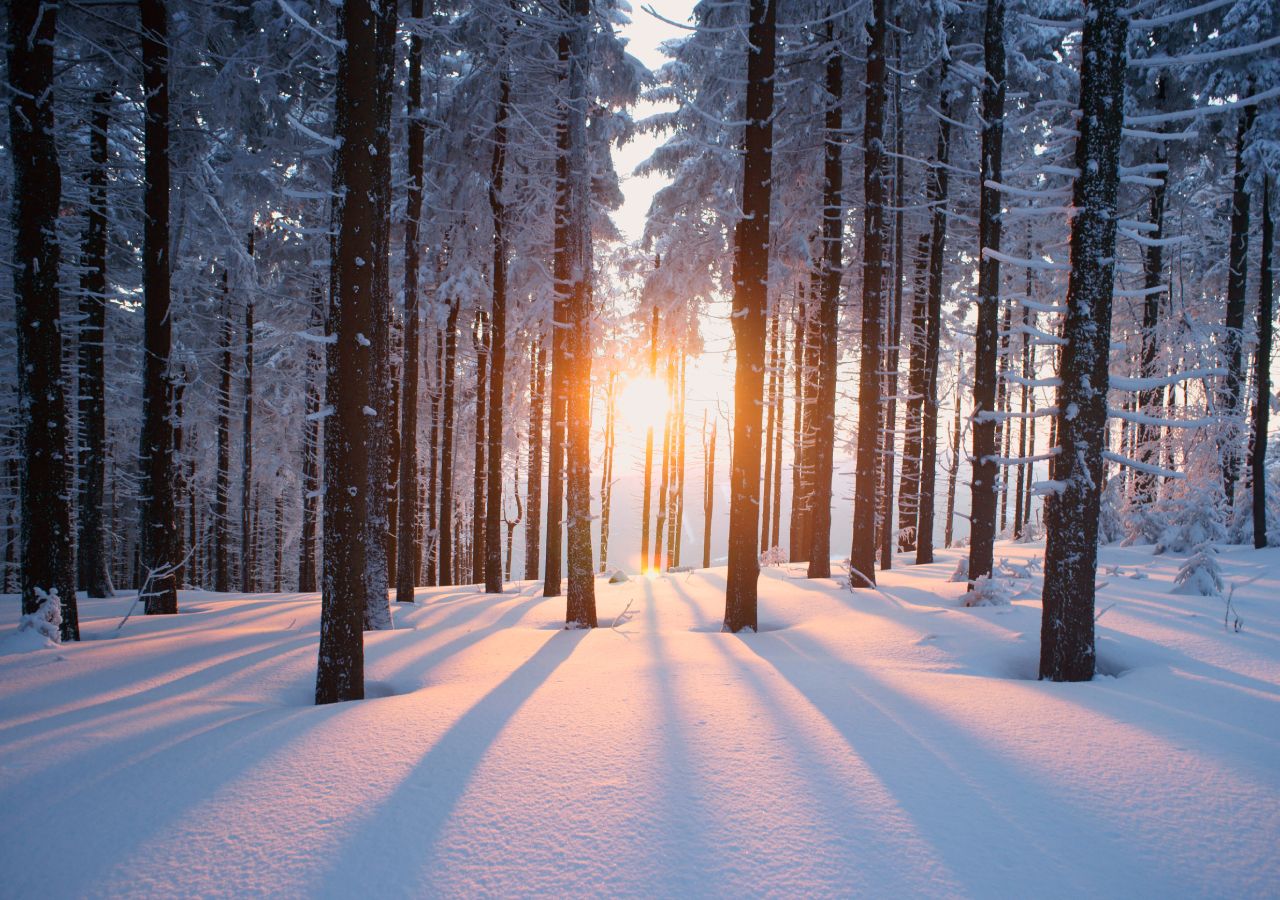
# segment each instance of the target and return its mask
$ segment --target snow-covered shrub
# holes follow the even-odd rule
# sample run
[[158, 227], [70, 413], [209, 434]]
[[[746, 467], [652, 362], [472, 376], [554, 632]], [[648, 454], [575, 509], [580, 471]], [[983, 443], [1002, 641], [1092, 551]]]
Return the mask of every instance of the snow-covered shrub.
[[982, 576], [975, 580], [973, 588], [964, 595], [963, 605], [967, 607], [1005, 606], [1011, 605], [1013, 593], [1012, 587], [1001, 577], [993, 576]]
[[1128, 531], [1125, 513], [1126, 500], [1124, 488], [1126, 479], [1114, 477], [1108, 480], [1100, 499], [1099, 532], [1099, 542], [1103, 544], [1115, 544], [1125, 539]]
[[1196, 596], [1220, 596], [1225, 587], [1220, 567], [1216, 558], [1217, 548], [1208, 542], [1199, 545], [1183, 564], [1175, 578], [1173, 593]]
[[1155, 541], [1155, 553], [1193, 553], [1202, 545], [1224, 542], [1228, 537], [1223, 514], [1224, 500], [1221, 479], [1221, 463], [1211, 440], [1201, 440], [1189, 455], [1186, 477], [1168, 485], [1165, 497], [1156, 502], [1146, 527], [1158, 532]]
[[36, 592], [41, 599], [38, 607], [34, 612], [22, 616], [18, 626], [19, 631], [33, 631], [54, 642], [61, 642], [60, 628], [62, 623], [61, 604], [56, 588], [47, 592], [37, 587]]
[[778, 566], [789, 562], [787, 555], [780, 547], [774, 546], [761, 552], [759, 558], [760, 567]]
[[955, 583], [960, 583], [967, 582], [969, 578], [969, 561], [967, 556], [962, 556], [957, 562], [956, 568], [950, 577], [948, 582]]

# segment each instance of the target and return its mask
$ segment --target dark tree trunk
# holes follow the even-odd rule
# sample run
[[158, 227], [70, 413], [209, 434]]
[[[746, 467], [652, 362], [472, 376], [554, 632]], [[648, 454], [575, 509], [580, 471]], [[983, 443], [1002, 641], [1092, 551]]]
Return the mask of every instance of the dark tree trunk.
[[779, 315], [776, 306], [769, 318], [769, 328], [766, 370], [766, 391], [765, 402], [767, 410], [765, 414], [763, 483], [761, 502], [760, 548], [766, 552], [770, 547], [769, 541], [773, 509], [774, 433], [778, 427], [776, 398], [778, 381], [779, 339], [778, 334]]
[[502, 478], [506, 352], [507, 257], [506, 214], [504, 184], [508, 110], [511, 86], [509, 73], [504, 69], [499, 82], [499, 96], [495, 113], [489, 197], [493, 227], [492, 287], [489, 366], [489, 410], [487, 462], [487, 501], [485, 523], [483, 579], [487, 593], [501, 593], [503, 588], [501, 529], [503, 515]]
[[776, 0], [749, 0], [749, 19], [741, 200], [743, 217], [735, 224], [732, 317], [735, 354], [735, 382], [728, 560], [724, 630], [735, 633], [746, 629], [757, 630], [758, 535], [765, 330], [768, 300], [774, 104], [776, 56]]
[[[547, 516], [543, 595], [560, 596], [563, 570], [563, 531], [565, 484], [565, 456], [567, 377], [568, 356], [566, 327], [569, 319], [570, 296], [569, 221], [569, 110], [562, 100], [557, 126], [556, 195], [554, 214], [553, 274], [555, 290], [552, 330], [552, 352], [548, 441]], [[570, 39], [567, 27], [559, 35], [557, 48], [561, 91], [565, 90], [566, 75], [569, 67]]]
[[[305, 408], [302, 467], [302, 526], [300, 538], [298, 591], [311, 593], [317, 590], [316, 573], [316, 553], [318, 522], [318, 506], [321, 487], [320, 478], [320, 459], [322, 383], [320, 377], [322, 360], [316, 351], [308, 350], [306, 376], [307, 380]], [[324, 328], [321, 291], [318, 285], [313, 292], [310, 325], [312, 329]], [[229, 378], [226, 378], [227, 387], [229, 391]]]
[[114, 91], [113, 86], [95, 92], [89, 141], [90, 151], [89, 195], [82, 264], [80, 312], [83, 319], [78, 348], [79, 382], [79, 411], [81, 435], [78, 567], [80, 583], [91, 598], [109, 597], [113, 594], [106, 551], [105, 491], [106, 461], [105, 369], [104, 354], [107, 278], [107, 198], [108, 130], [110, 126], [110, 108]]
[[13, 173], [14, 281], [18, 342], [18, 417], [21, 446], [20, 485], [20, 542], [22, 613], [35, 613], [46, 598], [57, 597], [62, 618], [59, 634], [63, 640], [79, 640], [76, 582], [75, 538], [71, 511], [73, 476], [69, 439], [61, 312], [58, 282], [60, 255], [55, 226], [61, 200], [61, 176], [54, 132], [54, 46], [56, 35], [56, 5], [16, 2], [9, 7], [9, 118]]
[[1251, 468], [1254, 541], [1255, 548], [1262, 549], [1268, 545], [1267, 524], [1267, 489], [1266, 460], [1268, 433], [1269, 409], [1271, 398], [1270, 362], [1272, 357], [1273, 329], [1273, 289], [1272, 258], [1274, 239], [1274, 223], [1270, 203], [1270, 177], [1264, 175], [1261, 202], [1262, 216], [1261, 237], [1261, 250], [1257, 322], [1258, 342], [1255, 361], [1255, 400], [1253, 414], [1253, 438], [1250, 464]]
[[231, 314], [228, 270], [223, 269], [223, 303], [222, 318], [223, 324], [219, 358], [219, 381], [216, 434], [217, 450], [217, 467], [215, 475], [214, 522], [214, 590], [220, 592], [229, 592], [231, 582], [229, 550], [230, 544], [230, 489], [231, 438], [230, 433], [232, 390], [232, 374], [234, 326]]
[[1058, 446], [1072, 448], [1072, 452], [1060, 452], [1053, 458], [1051, 478], [1062, 486], [1046, 507], [1047, 541], [1045, 550], [1040, 678], [1056, 681], [1086, 681], [1094, 675], [1094, 601], [1098, 529], [1109, 380], [1109, 358], [1121, 130], [1123, 115], [1127, 23], [1116, 0], [1095, 0], [1085, 21], [1082, 46], [1081, 97], [1075, 165], [1080, 174], [1074, 184], [1071, 256], [1058, 395], [1058, 418]]
[[[408, 181], [405, 218], [404, 247], [404, 315], [399, 468], [398, 478], [396, 602], [412, 603], [414, 599], [414, 583], [420, 570], [421, 546], [417, 541], [418, 497], [418, 399], [420, 342], [418, 332], [418, 306], [420, 258], [419, 240], [424, 178], [424, 151], [426, 124], [420, 110], [422, 41], [417, 32], [410, 36], [408, 81], [406, 92], [406, 115], [408, 122]], [[412, 0], [410, 14], [415, 20], [423, 17], [424, 0]]]
[[[812, 397], [804, 409], [804, 444], [802, 534], [802, 549], [808, 551], [808, 578], [830, 578], [830, 542], [838, 352], [837, 347], [840, 285], [843, 272], [843, 173], [844, 119], [842, 98], [844, 90], [842, 50], [833, 42], [833, 26], [828, 22], [827, 36], [831, 49], [825, 65], [826, 109], [824, 125], [824, 170], [820, 296], [815, 323], [811, 308], [806, 325], [806, 398]], [[809, 381], [816, 379], [816, 393]]]
[[344, 42], [338, 52], [335, 134], [341, 141], [335, 152], [336, 234], [330, 320], [334, 343], [327, 345], [327, 399], [334, 412], [326, 419], [324, 466], [325, 494], [324, 512], [323, 597], [316, 702], [324, 703], [363, 698], [363, 625], [368, 596], [368, 526], [375, 498], [371, 487], [369, 443], [377, 423], [365, 411], [376, 403], [377, 346], [366, 336], [373, 331], [377, 315], [373, 266], [360, 263], [377, 258], [377, 172], [369, 162], [369, 149], [377, 140], [378, 108], [367, 96], [378, 75], [377, 26], [370, 0], [347, 0], [338, 10], [338, 37]]
[[566, 383], [566, 492], [568, 585], [566, 611], [566, 627], [597, 627], [592, 557], [590, 475], [592, 323], [593, 277], [592, 273], [590, 167], [587, 139], [590, 15], [590, 0], [572, 0], [569, 44], [568, 95], [568, 176], [566, 257], [569, 265], [567, 359], [569, 366]]
[[527, 499], [525, 541], [525, 579], [534, 580], [538, 579], [541, 547], [542, 485], [545, 393], [546, 352], [544, 340], [540, 335], [531, 353], [530, 421], [529, 430], [529, 466], [527, 476]]
[[458, 330], [459, 301], [454, 297], [450, 302], [444, 334], [444, 364], [442, 379], [439, 518], [437, 544], [439, 579], [441, 584], [456, 584], [453, 517], [454, 511], [454, 435], [456, 382], [456, 365]]
[[1246, 300], [1250, 201], [1247, 185], [1247, 165], [1244, 158], [1248, 133], [1254, 121], [1256, 106], [1248, 106], [1239, 121], [1236, 141], [1235, 170], [1232, 200], [1229, 264], [1225, 317], [1227, 369], [1225, 385], [1225, 414], [1227, 421], [1227, 432], [1223, 455], [1223, 486], [1228, 507], [1233, 506], [1240, 465], [1238, 421], [1241, 415], [1244, 386], [1244, 339], [1243, 332]]
[[[954, 417], [951, 433], [950, 462], [948, 472], [947, 504], [944, 531], [944, 547], [949, 549], [953, 546], [956, 490], [961, 443], [962, 425], [961, 413], [963, 381], [957, 377]], [[922, 485], [920, 529], [921, 542], [917, 548], [917, 565], [933, 561], [932, 541], [927, 545], [928, 554], [927, 558], [922, 558], [922, 549], [925, 549], [923, 528], [926, 496], [932, 506], [932, 490], [927, 496], [923, 491]], [[957, 354], [957, 372], [963, 372], [963, 350]]]
[[476, 354], [475, 409], [472, 486], [471, 553], [471, 583], [482, 584], [484, 580], [486, 505], [486, 466], [488, 407], [488, 366], [490, 335], [487, 325], [487, 314], [478, 310], [473, 325], [473, 348]]
[[[650, 424], [646, 427], [642, 504], [641, 555], [640, 570], [642, 574], [649, 569], [650, 524], [654, 447], [654, 426]], [[649, 377], [655, 380], [658, 354], [659, 309], [655, 306], [652, 311], [650, 342]]]
[[[1167, 168], [1168, 158], [1166, 141], [1157, 140], [1154, 147], [1156, 164], [1166, 167], [1156, 175], [1160, 180], [1153, 190], [1149, 204], [1149, 217], [1154, 229], [1148, 236], [1154, 240], [1146, 246], [1144, 254], [1144, 287], [1140, 376], [1145, 379], [1157, 376], [1156, 365], [1159, 354], [1159, 330], [1161, 305], [1165, 292], [1161, 287], [1164, 274], [1163, 246], [1165, 205], [1169, 173]], [[1138, 454], [1134, 457], [1149, 465], [1155, 464], [1159, 448], [1160, 426], [1142, 422], [1137, 427]], [[1144, 507], [1154, 502], [1156, 495], [1155, 474], [1139, 470], [1134, 473], [1135, 485], [1135, 502]], [[1154, 416], [1161, 399], [1162, 389], [1154, 388], [1139, 392], [1139, 409], [1148, 417]], [[1166, 95], [1165, 78], [1159, 77], [1156, 93], [1158, 105], [1163, 106]]]
[[904, 443], [898, 507], [899, 529], [897, 544], [899, 551], [912, 551], [916, 548], [921, 476], [921, 459], [923, 439], [922, 418], [926, 379], [925, 358], [927, 351], [928, 271], [932, 230], [920, 233], [915, 256], [916, 275], [913, 281], [913, 296], [911, 320], [909, 333], [910, 353], [904, 414]]
[[140, 0], [145, 114], [144, 142], [145, 158], [144, 235], [143, 239], [144, 327], [143, 420], [141, 438], [142, 476], [141, 480], [142, 520], [140, 563], [144, 571], [154, 573], [145, 601], [146, 614], [172, 614], [177, 612], [176, 579], [171, 568], [176, 566], [177, 525], [174, 490], [177, 481], [173, 447], [173, 387], [169, 370], [171, 345], [169, 226], [169, 50], [167, 42], [167, 10], [165, 0]]
[[[248, 594], [256, 589], [254, 570], [256, 562], [253, 551], [252, 538], [254, 523], [251, 513], [251, 500], [254, 483], [253, 451], [254, 373], [254, 300], [250, 278], [245, 280], [249, 285], [249, 294], [246, 299], [244, 348], [242, 442], [241, 501], [241, 590]], [[250, 232], [247, 244], [247, 254], [251, 266], [254, 258], [254, 234]]]
[[[888, 325], [888, 357], [885, 367], [885, 428], [883, 442], [882, 504], [880, 522], [880, 554], [882, 571], [891, 569], [895, 535], [893, 526], [894, 506], [894, 471], [901, 337], [902, 300], [904, 280], [904, 149], [901, 74], [894, 73], [894, 145], [895, 149], [894, 192], [893, 294]], [[902, 57], [897, 19], [895, 15], [895, 56], [900, 62]]]
[[1002, 152], [1004, 109], [1006, 88], [1005, 45], [1005, 0], [988, 0], [984, 34], [985, 72], [981, 100], [982, 134], [979, 224], [979, 263], [973, 392], [973, 461], [969, 571], [970, 584], [992, 572], [996, 519], [997, 455], [996, 410], [1000, 275], [1000, 261], [993, 253], [1000, 252], [1001, 230], [1001, 194], [997, 186], [1002, 178]]
[[885, 55], [886, 26], [886, 0], [872, 0], [871, 18], [867, 22], [866, 102], [864, 124], [864, 242], [862, 303], [862, 341], [859, 386], [859, 419], [857, 439], [853, 534], [849, 573], [851, 587], [875, 587], [875, 574], [879, 433], [881, 422], [881, 383], [886, 239], [885, 201], [888, 163], [883, 141], [883, 118], [887, 97]]

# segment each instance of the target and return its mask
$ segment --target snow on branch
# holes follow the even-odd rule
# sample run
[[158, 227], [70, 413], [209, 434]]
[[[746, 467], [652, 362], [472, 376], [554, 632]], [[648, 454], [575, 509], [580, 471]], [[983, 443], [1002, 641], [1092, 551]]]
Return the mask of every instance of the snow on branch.
[[1210, 1], [1194, 7], [1165, 15], [1147, 18], [1135, 18], [1130, 20], [1130, 27], [1137, 29], [1151, 29], [1163, 27], [1188, 19], [1192, 19], [1204, 14], [1234, 3], [1238, 0], [1208, 0]]
[[347, 45], [345, 40], [332, 38], [315, 27], [302, 16], [285, 0], [277, 0], [278, 4], [289, 16], [306, 30], [337, 48], [344, 51]]
[[1110, 387], [1117, 390], [1134, 391], [1140, 391], [1153, 390], [1182, 382], [1188, 380], [1216, 376], [1224, 376], [1228, 374], [1225, 368], [1204, 368], [1195, 370], [1167, 375], [1142, 378], [1113, 376], [1110, 379]]
[[984, 181], [984, 186], [998, 191], [1003, 194], [1032, 198], [1043, 197], [1068, 197], [1072, 194], [1070, 188], [1062, 188], [1035, 190], [1019, 188], [990, 179]]
[[1032, 419], [1050, 416], [1056, 416], [1058, 412], [1058, 406], [1047, 406], [1039, 409], [1025, 412], [1019, 411], [981, 411], [974, 414], [973, 419], [977, 423], [994, 422], [998, 423], [1013, 419]]
[[995, 259], [1003, 263], [1019, 266], [1025, 268], [1040, 270], [1065, 271], [1070, 271], [1070, 264], [1038, 259], [1033, 259], [1018, 257], [995, 250], [991, 248], [983, 247], [982, 252], [984, 257]]
[[1183, 473], [1135, 460], [1112, 451], [1103, 451], [1102, 455], [1105, 460], [1155, 476], [1179, 480], [1185, 479], [1185, 473]]
[[[1267, 100], [1280, 96], [1280, 84], [1265, 91], [1233, 101], [1213, 104], [1188, 110], [1125, 118], [1126, 125], [1151, 125], [1197, 118], [1203, 115], [1222, 113], [1244, 107], [1257, 105]], [[1280, 42], [1280, 35], [1270, 41], [1268, 45]]]
[[[1265, 40], [1248, 45], [1182, 56], [1163, 56], [1129, 60], [1129, 66], [1138, 68], [1161, 67], [1176, 65], [1191, 65], [1255, 53], [1280, 44], [1280, 34]], [[1258, 95], [1257, 99], [1265, 99], [1269, 96], [1276, 96], [1275, 92], [1264, 92], [1264, 95]]]
[[305, 135], [320, 143], [333, 149], [338, 149], [341, 145], [340, 139], [329, 137], [321, 134], [308, 127], [291, 114], [287, 114], [286, 118], [290, 125]]
[[1108, 416], [1137, 424], [1159, 427], [1195, 429], [1217, 423], [1219, 419], [1215, 417], [1204, 417], [1197, 419], [1176, 420], [1147, 415], [1141, 412], [1108, 407]]

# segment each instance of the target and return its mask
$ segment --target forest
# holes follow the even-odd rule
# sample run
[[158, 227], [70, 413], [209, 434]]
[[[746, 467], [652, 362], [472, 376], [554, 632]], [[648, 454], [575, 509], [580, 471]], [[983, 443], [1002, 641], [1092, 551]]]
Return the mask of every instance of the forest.
[[[451, 752], [432, 782], [437, 849], [466, 817], [465, 771], [474, 778], [572, 652], [583, 694], [561, 698], [561, 727], [623, 728], [599, 679], [656, 685], [637, 709], [674, 708], [707, 690], [686, 682], [723, 652], [747, 673], [724, 682], [763, 698], [763, 664], [804, 695], [777, 708], [815, 711], [850, 744], [884, 697], [852, 720], [838, 682], [856, 683], [894, 628], [915, 636], [883, 669], [1042, 685], [1027, 720], [1073, 731], [1112, 701], [1051, 692], [1063, 681], [1123, 693], [1146, 665], [1168, 680], [1114, 721], [1176, 743], [1182, 727], [1211, 769], [1223, 753], [1247, 781], [1237, 873], [1200, 881], [1219, 821], [1206, 768], [1172, 837], [1135, 837], [1101, 868], [1134, 880], [1089, 882], [1060, 860], [1052, 891], [1267, 895], [1280, 881], [1266, 844], [1280, 838], [1280, 609], [1280, 449], [1274, 367], [1274, 218], [1280, 207], [1280, 5], [1274, 0], [678, 0], [637, 8], [617, 0], [7, 0], [0, 146], [0, 627], [0, 753], [16, 760], [32, 740], [54, 759], [58, 716], [144, 691], [191, 690], [190, 702], [334, 706], [345, 754], [392, 752], [359, 749], [360, 728], [437, 728], [426, 757]], [[688, 843], [661, 876], [645, 861], [555, 881], [567, 849], [547, 850], [538, 821], [556, 802], [540, 795], [515, 809], [546, 865], [524, 873], [434, 858], [416, 889], [387, 881], [391, 893], [842, 894], [864, 863], [833, 837], [831, 881], [799, 879], [801, 837], [758, 884], [738, 868], [702, 869]], [[872, 875], [860, 892], [991, 895], [1030, 888], [1041, 845], [1026, 837], [1026, 870], [1006, 884], [953, 861], [954, 837], [928, 838], [941, 869]], [[218, 893], [217, 883], [127, 855], [65, 892]], [[343, 894], [362, 880], [305, 881], [236, 854], [246, 892]], [[661, 820], [712, 835], [720, 792], [671, 785]], [[495, 680], [452, 728], [428, 723], [439, 691]], [[728, 695], [711, 704], [722, 742], [765, 752]], [[57, 772], [29, 759], [0, 796], [43, 816], [23, 780]], [[533, 766], [586, 765], [544, 725]], [[1021, 701], [979, 698], [992, 732], [1012, 727]], [[828, 756], [815, 724], [782, 739], [797, 755]], [[1198, 846], [1160, 875], [1153, 848], [1172, 839]], [[348, 850], [412, 820], [407, 808], [377, 819]], [[351, 711], [413, 698], [414, 716], [393, 720]], [[1111, 784], [1147, 785], [1152, 773], [1126, 769]], [[281, 802], [256, 794], [234, 821]], [[58, 815], [65, 828], [88, 808], [72, 798]], [[20, 828], [17, 813], [0, 813], [0, 835]], [[1189, 722], [1218, 707], [1222, 728]], [[946, 717], [916, 713], [926, 732]]]

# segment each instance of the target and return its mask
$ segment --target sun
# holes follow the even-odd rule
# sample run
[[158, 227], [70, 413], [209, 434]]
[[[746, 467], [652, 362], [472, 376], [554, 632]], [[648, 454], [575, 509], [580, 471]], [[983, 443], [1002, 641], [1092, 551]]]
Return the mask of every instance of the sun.
[[623, 388], [617, 402], [617, 414], [619, 422], [625, 422], [630, 429], [643, 433], [651, 426], [659, 435], [664, 423], [669, 404], [668, 388], [665, 381], [652, 376], [640, 376], [630, 379]]

